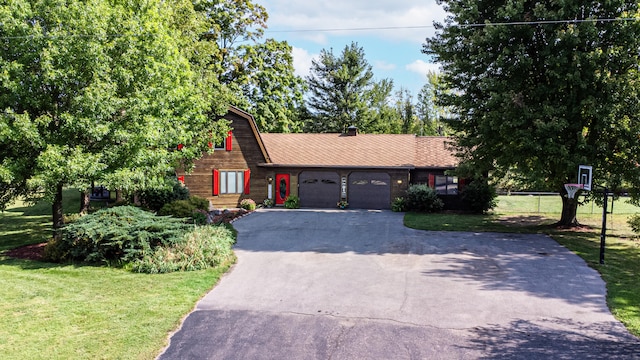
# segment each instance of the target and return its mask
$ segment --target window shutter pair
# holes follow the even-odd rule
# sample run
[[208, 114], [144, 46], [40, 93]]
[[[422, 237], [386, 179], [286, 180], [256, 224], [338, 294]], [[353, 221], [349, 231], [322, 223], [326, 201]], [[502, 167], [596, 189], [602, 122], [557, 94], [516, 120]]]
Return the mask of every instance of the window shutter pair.
[[[213, 169], [213, 195], [215, 196], [220, 195], [220, 174], [219, 170]], [[244, 194], [248, 195], [249, 193], [250, 195], [250, 173], [251, 173], [250, 169], [246, 169], [245, 171], [244, 169]]]

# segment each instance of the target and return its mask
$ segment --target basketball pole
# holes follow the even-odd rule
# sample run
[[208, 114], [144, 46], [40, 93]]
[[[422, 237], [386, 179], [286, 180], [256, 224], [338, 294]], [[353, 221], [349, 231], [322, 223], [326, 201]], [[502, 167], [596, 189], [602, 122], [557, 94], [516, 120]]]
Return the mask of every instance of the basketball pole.
[[607, 212], [608, 198], [608, 188], [604, 186], [604, 202], [603, 207], [602, 226], [600, 240], [600, 250], [599, 263], [604, 265], [605, 261], [605, 253], [606, 231]]

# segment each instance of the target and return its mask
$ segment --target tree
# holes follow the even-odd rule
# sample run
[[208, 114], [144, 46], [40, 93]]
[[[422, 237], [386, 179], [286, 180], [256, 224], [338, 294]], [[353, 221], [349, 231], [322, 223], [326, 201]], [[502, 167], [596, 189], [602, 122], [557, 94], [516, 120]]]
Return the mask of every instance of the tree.
[[417, 125], [416, 123], [415, 106], [413, 103], [413, 98], [410, 91], [406, 89], [401, 88], [396, 94], [397, 98], [396, 103], [396, 113], [398, 114], [400, 126], [400, 130], [399, 133], [408, 134], [416, 133], [416, 129]]
[[191, 5], [185, 2], [98, 0], [17, 0], [0, 5], [2, 24], [0, 32], [0, 171], [0, 197], [3, 205], [20, 195], [43, 195], [52, 201], [54, 230], [63, 225], [62, 190], [65, 185], [86, 189], [95, 181], [114, 189], [136, 190], [158, 186], [164, 181], [166, 173], [179, 164], [186, 167], [208, 149], [207, 142], [220, 140], [226, 124], [211, 121], [208, 115], [220, 114], [226, 107], [225, 103], [217, 102], [202, 74], [188, 61], [196, 57], [185, 52], [194, 48], [187, 32], [176, 27], [175, 10], [180, 5], [185, 26], [190, 22], [197, 25]]
[[418, 94], [416, 107], [418, 116], [420, 123], [420, 134], [433, 136], [436, 135], [446, 135], [447, 131], [444, 120], [450, 117], [449, 111], [444, 107], [439, 105], [437, 100], [439, 93], [447, 92], [441, 80], [441, 75], [436, 72], [429, 71], [427, 74], [427, 81]]
[[241, 56], [242, 62], [243, 76], [235, 80], [242, 90], [242, 96], [237, 99], [237, 105], [244, 105], [246, 109], [254, 115], [260, 131], [267, 132], [277, 132], [284, 133], [301, 131], [302, 125], [298, 119], [296, 109], [300, 107], [303, 102], [303, 96], [305, 84], [302, 78], [294, 74], [292, 48], [285, 42], [279, 42], [272, 39], [268, 39], [263, 43], [242, 46], [243, 55]]
[[638, 72], [640, 40], [640, 26], [637, 3], [619, 0], [604, 2], [571, 0], [560, 3], [548, 3], [517, 1], [459, 1], [443, 0], [445, 9], [451, 13], [444, 25], [437, 24], [438, 33], [424, 44], [423, 52], [434, 57], [443, 67], [443, 80], [453, 91], [440, 97], [441, 104], [452, 107], [457, 117], [449, 123], [456, 132], [455, 137], [462, 161], [480, 173], [493, 172], [497, 177], [510, 171], [532, 186], [556, 190], [562, 194], [563, 210], [559, 225], [577, 225], [576, 213], [578, 202], [567, 197], [563, 184], [576, 182], [578, 164], [594, 165], [596, 183], [612, 184], [617, 176], [636, 187], [640, 181], [637, 163], [640, 152], [638, 146]]
[[209, 68], [217, 74], [218, 81], [226, 85], [232, 92], [231, 104], [243, 108], [253, 114], [260, 130], [267, 132], [296, 132], [301, 130], [301, 123], [296, 116], [298, 107], [302, 106], [304, 90], [304, 80], [294, 73], [292, 49], [286, 42], [281, 42], [271, 39], [261, 40], [267, 25], [268, 15], [265, 8], [248, 0], [208, 0], [196, 3], [196, 10], [200, 12], [207, 21], [207, 31], [203, 37], [215, 45], [209, 60]]
[[314, 117], [313, 123], [307, 126], [307, 131], [318, 132], [342, 132], [351, 125], [357, 126], [361, 131], [367, 131], [366, 127], [368, 107], [366, 101], [368, 92], [373, 86], [373, 75], [372, 68], [365, 58], [364, 50], [354, 42], [344, 48], [340, 56], [334, 56], [333, 49], [321, 51], [319, 59], [312, 61], [311, 73], [307, 78], [310, 94], [307, 104]]

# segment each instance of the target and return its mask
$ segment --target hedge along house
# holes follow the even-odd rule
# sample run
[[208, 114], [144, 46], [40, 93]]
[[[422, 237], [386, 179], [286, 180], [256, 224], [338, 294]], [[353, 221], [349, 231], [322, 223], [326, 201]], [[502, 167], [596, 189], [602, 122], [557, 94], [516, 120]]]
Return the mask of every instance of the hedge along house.
[[378, 209], [389, 209], [394, 198], [402, 196], [411, 183], [426, 183], [443, 195], [456, 195], [461, 184], [455, 177], [446, 176], [445, 171], [455, 169], [458, 160], [449, 148], [446, 137], [421, 137], [403, 134], [359, 134], [356, 128], [350, 128], [346, 134], [324, 133], [264, 133], [260, 134], [252, 115], [231, 106], [224, 118], [230, 121], [232, 130], [223, 144], [218, 144], [213, 154], [207, 154], [195, 162], [195, 168], [189, 175], [178, 170], [178, 177], [189, 189], [191, 194], [208, 198], [216, 208], [226, 208], [237, 207], [242, 199], [250, 198], [259, 203], [266, 199], [272, 199], [276, 205], [283, 205], [289, 195], [298, 195], [302, 207], [334, 208], [340, 200], [345, 199], [351, 208]]

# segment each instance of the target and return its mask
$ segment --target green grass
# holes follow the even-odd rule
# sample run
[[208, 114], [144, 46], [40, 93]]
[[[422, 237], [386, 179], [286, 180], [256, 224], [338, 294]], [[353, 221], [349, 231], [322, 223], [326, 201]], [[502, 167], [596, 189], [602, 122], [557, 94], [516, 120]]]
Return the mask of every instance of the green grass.
[[[139, 274], [116, 268], [64, 265], [12, 259], [2, 255], [2, 251], [26, 244], [42, 242], [49, 237], [50, 225], [50, 212], [45, 204], [27, 208], [22, 204], [17, 204], [0, 215], [0, 282], [2, 286], [0, 293], [0, 359], [154, 359], [166, 344], [169, 333], [177, 328], [181, 320], [204, 294], [215, 285], [230, 264], [217, 269], [157, 275]], [[23, 215], [25, 211], [33, 215], [27, 216]]]
[[[438, 231], [446, 230], [451, 231], [539, 233], [547, 234], [564, 246], [583, 258], [588, 265], [599, 271], [607, 286], [607, 303], [613, 314], [636, 336], [640, 336], [640, 262], [640, 239], [631, 230], [627, 223], [628, 216], [640, 212], [639, 209], [628, 204], [622, 207], [622, 201], [616, 203], [613, 214], [608, 214], [605, 259], [605, 265], [599, 264], [600, 237], [602, 220], [601, 213], [594, 214], [579, 212], [578, 219], [584, 228], [573, 230], [557, 229], [551, 225], [560, 219], [560, 204], [550, 204], [546, 208], [549, 212], [533, 214], [509, 212], [501, 196], [499, 210], [487, 215], [427, 214], [407, 213], [404, 220], [406, 226], [418, 229]], [[538, 206], [536, 197], [512, 196], [508, 198], [522, 208], [530, 208]]]

